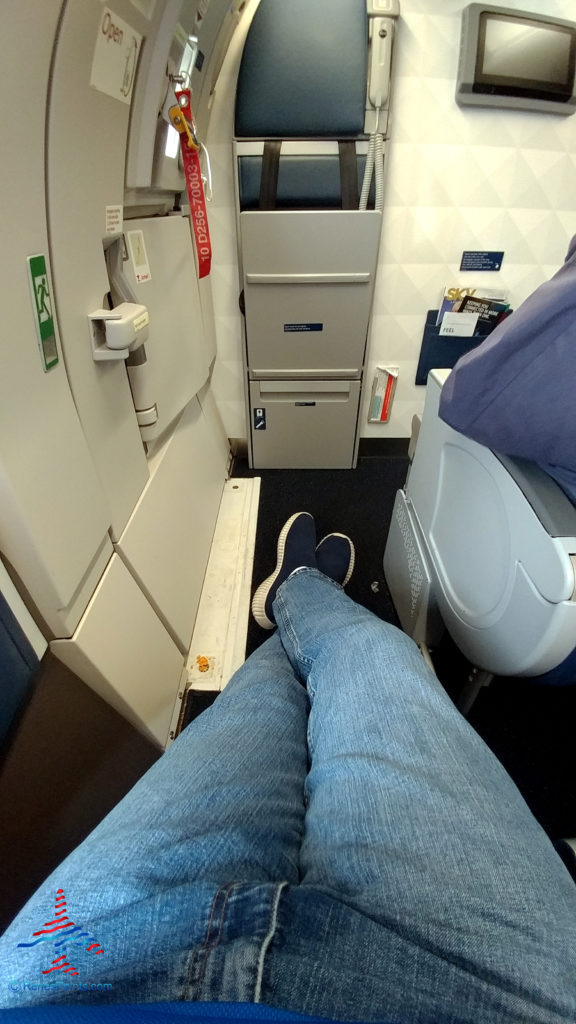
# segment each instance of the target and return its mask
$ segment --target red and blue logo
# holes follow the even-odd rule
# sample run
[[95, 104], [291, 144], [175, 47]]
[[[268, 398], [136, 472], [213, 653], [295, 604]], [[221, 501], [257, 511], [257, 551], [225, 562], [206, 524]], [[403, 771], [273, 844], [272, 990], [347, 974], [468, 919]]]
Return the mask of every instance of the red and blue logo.
[[57, 954], [48, 967], [42, 971], [42, 975], [48, 975], [54, 972], [61, 972], [72, 977], [79, 976], [79, 971], [70, 960], [74, 960], [75, 947], [79, 947], [95, 955], [102, 955], [104, 950], [98, 941], [90, 933], [71, 919], [68, 914], [65, 895], [63, 889], [58, 889], [56, 893], [54, 918], [44, 923], [41, 928], [32, 934], [32, 941], [18, 943], [18, 948], [31, 948], [43, 943], [53, 943], [53, 951]]

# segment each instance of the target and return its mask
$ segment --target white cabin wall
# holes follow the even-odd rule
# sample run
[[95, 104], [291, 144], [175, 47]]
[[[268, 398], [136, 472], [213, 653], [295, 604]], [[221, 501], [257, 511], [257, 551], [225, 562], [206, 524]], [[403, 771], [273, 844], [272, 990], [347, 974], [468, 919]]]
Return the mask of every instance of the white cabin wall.
[[[427, 309], [436, 308], [444, 285], [485, 283], [507, 289], [515, 307], [562, 264], [569, 240], [576, 230], [576, 118], [506, 110], [459, 108], [454, 99], [463, 0], [403, 0], [394, 57], [390, 135], [387, 152], [384, 217], [360, 425], [361, 438], [409, 437], [413, 415], [422, 411], [425, 388], [413, 385]], [[214, 196], [209, 212], [214, 254], [212, 279], [218, 352], [213, 378], [213, 390], [229, 437], [246, 438], [241, 316], [238, 309], [238, 277], [232, 146], [235, 84], [243, 43], [257, 0], [252, 0], [227, 55], [214, 97], [207, 140], [212, 163]], [[375, 365], [395, 365], [400, 372], [389, 424], [369, 425], [366, 409]], [[485, 275], [459, 273], [462, 250], [504, 250], [502, 271]], [[575, 19], [574, 0], [507, 0], [507, 6]]]
[[[391, 135], [386, 181], [383, 229], [368, 356], [364, 409], [361, 413], [361, 437], [394, 437], [410, 435], [412, 415], [422, 411], [425, 387], [413, 385], [427, 309], [437, 308], [444, 285], [486, 283], [508, 289], [512, 306], [517, 306], [563, 263], [569, 239], [576, 230], [576, 118], [517, 111], [458, 107], [454, 98], [463, 0], [401, 0], [401, 17], [394, 60]], [[389, 425], [368, 425], [366, 409], [375, 364], [397, 365], [400, 372]], [[458, 272], [463, 250], [504, 250], [502, 271], [482, 274]], [[506, 0], [507, 6], [574, 19], [576, 11], [572, 0]]]

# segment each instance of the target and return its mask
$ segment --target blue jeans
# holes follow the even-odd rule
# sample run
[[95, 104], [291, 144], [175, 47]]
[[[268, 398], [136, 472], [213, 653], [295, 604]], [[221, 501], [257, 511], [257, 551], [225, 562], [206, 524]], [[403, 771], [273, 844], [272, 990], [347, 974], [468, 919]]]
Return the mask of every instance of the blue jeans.
[[23, 1006], [45, 1001], [132, 1002], [191, 1000], [252, 1002], [344, 1020], [482, 1024], [574, 1021], [576, 1017], [576, 887], [504, 769], [455, 708], [409, 638], [348, 599], [340, 587], [313, 569], [302, 569], [281, 585], [274, 605], [278, 631], [249, 658], [211, 708], [190, 725], [154, 767], [41, 887], [0, 940], [1, 1006]]

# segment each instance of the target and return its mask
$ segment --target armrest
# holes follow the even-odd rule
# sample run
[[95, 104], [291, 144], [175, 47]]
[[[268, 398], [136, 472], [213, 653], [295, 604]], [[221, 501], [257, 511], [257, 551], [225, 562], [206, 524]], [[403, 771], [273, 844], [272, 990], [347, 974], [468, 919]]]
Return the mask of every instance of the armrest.
[[[545, 529], [551, 537], [576, 537], [576, 508], [557, 482], [535, 463], [522, 457], [505, 455], [492, 449], [492, 453], [501, 463], [521, 490]], [[450, 373], [448, 369], [435, 369], [430, 372], [429, 383], [436, 385], [439, 394]]]
[[535, 463], [523, 458], [509, 456], [494, 452], [495, 455], [509, 473], [521, 490], [545, 529], [551, 537], [576, 537], [576, 508], [558, 484], [543, 470]]

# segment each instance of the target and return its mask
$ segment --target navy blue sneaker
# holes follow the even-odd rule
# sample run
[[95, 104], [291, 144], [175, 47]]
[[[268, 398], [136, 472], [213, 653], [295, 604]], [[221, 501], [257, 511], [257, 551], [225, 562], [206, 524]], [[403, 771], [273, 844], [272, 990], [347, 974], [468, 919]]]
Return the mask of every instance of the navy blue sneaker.
[[295, 514], [286, 522], [279, 535], [277, 550], [277, 564], [275, 570], [257, 589], [252, 600], [252, 613], [257, 623], [265, 629], [272, 629], [275, 625], [272, 607], [278, 588], [297, 567], [317, 567], [315, 550], [316, 540], [315, 526], [313, 516], [305, 511]]
[[347, 584], [353, 572], [355, 561], [355, 551], [353, 543], [348, 536], [338, 533], [332, 533], [323, 538], [316, 548], [316, 559], [318, 569], [343, 587]]

